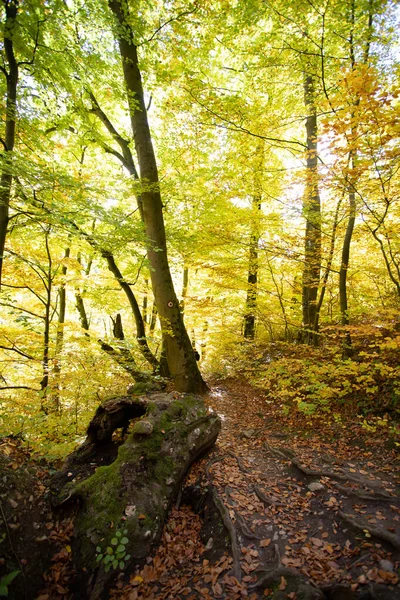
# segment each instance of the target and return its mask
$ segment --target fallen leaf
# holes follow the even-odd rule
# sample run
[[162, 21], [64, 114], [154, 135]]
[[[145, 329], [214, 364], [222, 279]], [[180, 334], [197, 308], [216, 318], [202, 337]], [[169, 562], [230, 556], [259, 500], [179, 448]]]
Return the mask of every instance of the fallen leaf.
[[282, 575], [281, 580], [279, 586], [279, 590], [282, 591], [284, 591], [285, 590], [287, 586], [287, 582], [285, 578]]

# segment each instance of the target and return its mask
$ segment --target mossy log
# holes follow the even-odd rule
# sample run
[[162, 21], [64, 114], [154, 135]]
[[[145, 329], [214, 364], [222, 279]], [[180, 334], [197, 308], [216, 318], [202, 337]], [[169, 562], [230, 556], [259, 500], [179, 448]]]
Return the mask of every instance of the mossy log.
[[[92, 600], [104, 597], [108, 586], [113, 577], [122, 571], [129, 573], [155, 549], [160, 539], [164, 522], [181, 486], [184, 477], [191, 464], [214, 444], [221, 426], [219, 417], [205, 407], [201, 397], [175, 393], [155, 393], [137, 397], [128, 396], [110, 399], [101, 405], [89, 426], [87, 440], [67, 459], [64, 469], [53, 478], [53, 505], [65, 505], [74, 498], [79, 500], [75, 526], [73, 552], [80, 598], [88, 597]], [[133, 418], [125, 441], [113, 441], [113, 432], [118, 428], [125, 428]]]

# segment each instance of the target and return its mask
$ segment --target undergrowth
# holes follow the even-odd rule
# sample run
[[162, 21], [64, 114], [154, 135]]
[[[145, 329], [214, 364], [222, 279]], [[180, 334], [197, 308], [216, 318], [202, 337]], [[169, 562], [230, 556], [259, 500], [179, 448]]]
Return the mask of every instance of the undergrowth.
[[352, 356], [346, 359], [343, 355], [343, 329], [327, 329], [323, 332], [319, 348], [305, 344], [280, 342], [258, 344], [246, 342], [231, 349], [229, 353], [231, 359], [222, 366], [221, 374], [238, 377], [245, 377], [250, 383], [264, 392], [267, 401], [279, 406], [285, 416], [303, 415], [312, 420], [320, 418], [338, 420], [343, 417], [356, 419], [369, 431], [387, 427], [390, 434], [397, 431], [400, 418], [400, 336], [395, 329], [387, 330], [364, 324], [351, 328]]

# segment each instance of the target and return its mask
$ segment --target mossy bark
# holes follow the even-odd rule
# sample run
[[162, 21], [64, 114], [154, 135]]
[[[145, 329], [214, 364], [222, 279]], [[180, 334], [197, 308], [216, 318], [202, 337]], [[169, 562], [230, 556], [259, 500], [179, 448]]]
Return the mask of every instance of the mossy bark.
[[[121, 570], [129, 572], [155, 549], [160, 539], [164, 522], [190, 464], [214, 444], [220, 429], [220, 420], [217, 415], [207, 410], [201, 398], [175, 392], [171, 394], [151, 394], [137, 398], [122, 398], [123, 402], [118, 406], [118, 399], [111, 399], [113, 409], [110, 413], [113, 424], [111, 428], [107, 425], [107, 402], [101, 407], [104, 413], [97, 413], [98, 424], [89, 426], [87, 440], [67, 461], [63, 472], [55, 477], [55, 504], [61, 504], [72, 498], [79, 498], [80, 503], [75, 522], [75, 539], [73, 550], [79, 588], [79, 598], [102, 599], [109, 583]], [[110, 434], [112, 427], [126, 426], [121, 411], [123, 404], [131, 415], [139, 405], [145, 412], [135, 424], [123, 443], [114, 451], [113, 462], [89, 471], [89, 477], [82, 473], [82, 462], [102, 464], [96, 457], [104, 457], [104, 448], [110, 448], [113, 444]], [[114, 542], [122, 536], [127, 540], [121, 552], [125, 553], [116, 568], [111, 568], [107, 573], [104, 559], [108, 552], [114, 558], [118, 546]], [[81, 595], [85, 589], [86, 596]]]

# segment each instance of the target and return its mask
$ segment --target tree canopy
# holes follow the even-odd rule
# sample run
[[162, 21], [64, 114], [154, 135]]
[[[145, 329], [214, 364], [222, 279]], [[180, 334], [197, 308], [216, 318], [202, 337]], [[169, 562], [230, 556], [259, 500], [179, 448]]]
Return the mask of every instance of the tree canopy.
[[[265, 364], [255, 373], [253, 358], [265, 356], [267, 344], [329, 348], [340, 363], [326, 367], [334, 379], [342, 366], [350, 372], [364, 361], [375, 365], [397, 346], [400, 290], [399, 201], [399, 98], [398, 11], [394, 2], [377, 0], [239, 2], [81, 1], [4, 0], [2, 6], [0, 235], [1, 269], [0, 323], [2, 431], [21, 432], [42, 447], [56, 448], [66, 434], [73, 445], [98, 401], [135, 379], [171, 377], [180, 391], [205, 391], [204, 377], [234, 373], [238, 364], [249, 365], [252, 377], [266, 386]], [[308, 392], [296, 390], [299, 401], [289, 409], [312, 412], [321, 409]], [[367, 388], [368, 407], [380, 402], [375, 375]], [[392, 387], [384, 407], [397, 405], [397, 372], [391, 373]], [[291, 382], [297, 370], [287, 365]]]

